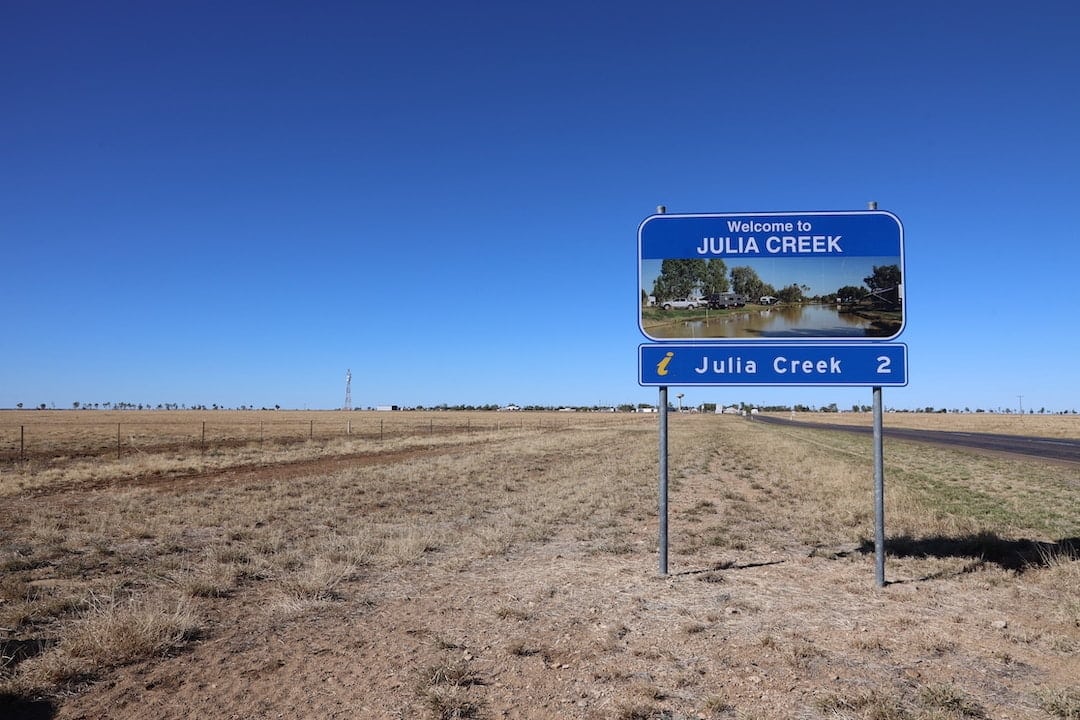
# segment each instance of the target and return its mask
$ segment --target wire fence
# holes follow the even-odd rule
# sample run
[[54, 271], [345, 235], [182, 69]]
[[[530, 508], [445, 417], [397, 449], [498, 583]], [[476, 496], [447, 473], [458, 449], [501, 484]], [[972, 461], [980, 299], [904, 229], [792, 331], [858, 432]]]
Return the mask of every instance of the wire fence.
[[[121, 457], [136, 453], [217, 449], [262, 444], [286, 445], [296, 443], [326, 441], [341, 438], [385, 440], [394, 437], [497, 431], [513, 429], [555, 430], [585, 419], [569, 413], [402, 413], [293, 413], [287, 417], [270, 416], [257, 418], [216, 416], [191, 418], [151, 417], [153, 412], [125, 418], [122, 413], [113, 413], [113, 417], [99, 420], [82, 417], [62, 417], [69, 411], [53, 412], [54, 417], [40, 418], [44, 411], [25, 422], [17, 422], [9, 417], [0, 422], [0, 461], [89, 457]], [[633, 416], [612, 414], [606, 421], [620, 424]], [[589, 425], [595, 425], [598, 419], [590, 414]]]

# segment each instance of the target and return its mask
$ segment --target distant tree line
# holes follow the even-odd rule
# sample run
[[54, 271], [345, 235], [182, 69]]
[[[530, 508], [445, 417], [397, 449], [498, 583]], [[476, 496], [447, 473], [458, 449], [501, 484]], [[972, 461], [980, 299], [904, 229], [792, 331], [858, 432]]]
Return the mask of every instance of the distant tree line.
[[[1007, 408], [999, 408], [987, 410], [980, 408], [973, 410], [969, 407], [961, 408], [936, 408], [932, 406], [927, 406], [922, 408], [909, 409], [897, 408], [885, 408], [888, 412], [911, 413], [956, 414], [986, 413], [993, 414], [1061, 415], [1080, 414], [1076, 409], [1057, 411], [1049, 411], [1044, 408], [1027, 410], [1023, 413]], [[741, 409], [751, 409], [755, 408], [763, 412], [815, 412], [830, 413], [841, 412], [835, 402], [820, 407], [801, 404], [787, 405], [774, 405], [754, 406], [743, 403], [737, 403]], [[856, 404], [851, 406], [849, 412], [872, 412], [872, 406]]]
[[[243, 405], [232, 407], [216, 404], [207, 405], [199, 404], [157, 403], [158, 404], [144, 403], [116, 402], [89, 402], [73, 401], [71, 407], [75, 410], [165, 410], [169, 411], [184, 410], [199, 410], [203, 411], [212, 410], [280, 410], [282, 406], [264, 407], [257, 408], [253, 405]], [[51, 408], [55, 410], [55, 406], [50, 406], [45, 403], [41, 403], [33, 409], [45, 410]], [[16, 404], [16, 409], [24, 409], [24, 403], [20, 402]]]
[[[495, 404], [443, 404], [431, 406], [420, 405], [396, 408], [401, 411], [498, 411], [511, 406], [522, 412], [552, 412], [562, 410], [572, 410], [578, 412], [632, 412], [655, 408], [656, 404], [644, 403], [623, 403], [609, 406], [605, 405], [570, 406], [564, 405], [536, 405], [518, 406], [512, 403], [502, 406]], [[121, 402], [87, 403], [77, 401], [72, 403], [72, 410], [132, 410], [207, 411], [220, 410], [263, 411], [282, 410], [278, 403], [271, 407], [256, 407], [252, 405], [229, 407], [218, 405], [160, 403], [156, 405]], [[887, 412], [957, 414], [974, 413], [1044, 415], [1059, 415], [1080, 414], [1076, 409], [1054, 411], [1041, 407], [1037, 410], [1033, 408], [1022, 411], [1009, 408], [944, 408], [927, 406], [913, 409], [886, 408]], [[755, 409], [762, 412], [813, 412], [832, 413], [841, 412], [836, 402], [821, 406], [800, 404], [788, 405], [755, 405], [744, 402], [732, 402], [722, 407], [736, 407], [746, 412]], [[719, 404], [708, 402], [693, 407], [696, 412], [715, 412]], [[850, 407], [850, 412], [869, 412], [873, 409], [870, 405], [855, 404]], [[32, 409], [43, 410], [50, 409], [49, 404], [41, 403]], [[18, 402], [16, 408], [25, 409], [24, 403]]]
[[874, 266], [871, 274], [863, 279], [864, 286], [844, 286], [826, 295], [808, 296], [809, 286], [794, 283], [779, 289], [763, 281], [751, 266], [737, 266], [728, 271], [725, 261], [718, 258], [707, 259], [693, 258], [689, 259], [664, 259], [661, 264], [661, 271], [653, 285], [653, 295], [658, 302], [679, 298], [701, 296], [732, 291], [753, 300], [766, 296], [776, 297], [780, 303], [795, 304], [809, 302], [860, 302], [872, 296], [888, 302], [897, 302], [899, 294], [898, 289], [902, 279], [899, 265]]

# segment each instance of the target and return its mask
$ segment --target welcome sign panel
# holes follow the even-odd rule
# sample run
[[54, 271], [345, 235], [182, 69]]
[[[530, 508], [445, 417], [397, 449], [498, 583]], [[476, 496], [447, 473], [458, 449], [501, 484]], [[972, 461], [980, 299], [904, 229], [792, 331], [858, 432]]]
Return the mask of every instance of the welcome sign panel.
[[647, 217], [639, 227], [639, 329], [652, 341], [752, 341], [779, 342], [802, 341], [886, 341], [900, 336], [905, 324], [903, 281], [904, 276], [903, 225], [894, 214], [876, 211], [780, 213], [660, 214]]

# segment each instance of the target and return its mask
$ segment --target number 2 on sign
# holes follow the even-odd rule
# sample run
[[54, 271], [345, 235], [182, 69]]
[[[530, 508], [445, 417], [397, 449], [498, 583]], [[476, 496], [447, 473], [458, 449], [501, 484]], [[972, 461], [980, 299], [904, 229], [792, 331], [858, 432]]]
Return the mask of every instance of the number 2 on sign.
[[891, 359], [887, 356], [879, 356], [877, 359], [878, 363], [877, 372], [879, 374], [891, 374]]

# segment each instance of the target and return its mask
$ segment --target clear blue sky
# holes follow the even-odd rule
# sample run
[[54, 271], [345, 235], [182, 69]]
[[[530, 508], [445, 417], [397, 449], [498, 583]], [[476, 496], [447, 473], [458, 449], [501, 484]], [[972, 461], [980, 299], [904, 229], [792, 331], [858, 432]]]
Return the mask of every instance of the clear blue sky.
[[[343, 404], [345, 369], [353, 370], [353, 404], [607, 404], [656, 401], [656, 389], [637, 386], [637, 226], [662, 203], [673, 213], [861, 210], [873, 199], [904, 222], [910, 386], [885, 390], [887, 407], [1016, 408], [1079, 409], [1080, 129], [1080, 7], [1073, 2], [680, 2], [248, 2], [96, 2], [8, 0], [0, 9], [0, 271], [3, 305], [0, 341], [0, 407], [106, 401], [331, 408]], [[869, 389], [686, 388], [684, 402], [870, 404]]]

